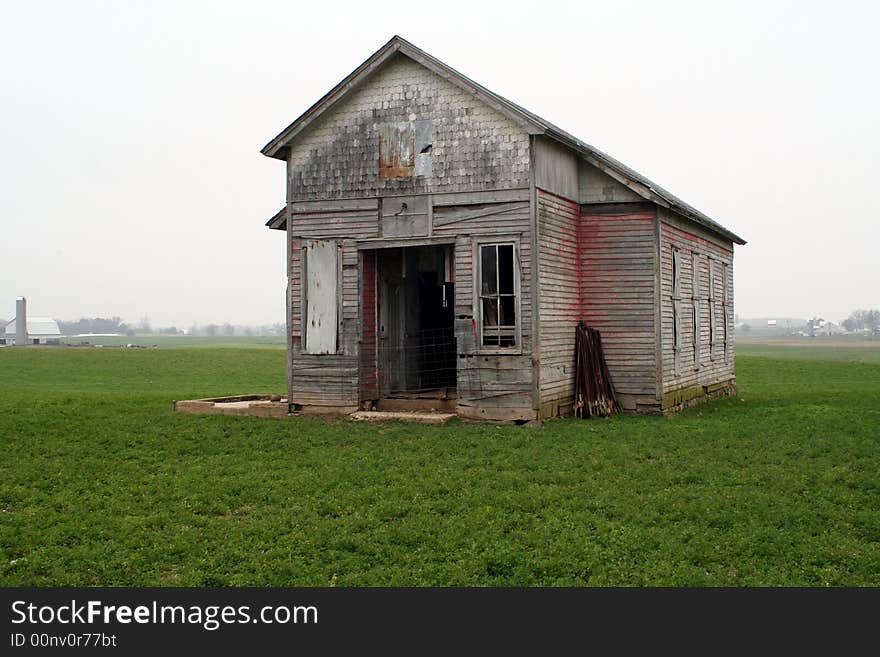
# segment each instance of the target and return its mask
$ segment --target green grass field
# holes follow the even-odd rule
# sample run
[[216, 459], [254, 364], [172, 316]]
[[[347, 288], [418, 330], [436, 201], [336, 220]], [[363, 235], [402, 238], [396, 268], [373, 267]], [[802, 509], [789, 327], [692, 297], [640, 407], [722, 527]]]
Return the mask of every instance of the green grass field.
[[880, 364], [880, 341], [861, 340], [812, 342], [808, 339], [797, 340], [739, 341], [736, 347], [738, 356], [759, 356], [773, 358], [817, 359], [839, 361], [853, 361]]
[[130, 344], [140, 347], [181, 348], [197, 347], [220, 348], [234, 347], [243, 348], [272, 348], [283, 349], [285, 345], [284, 336], [195, 336], [151, 334], [149, 335], [121, 336], [91, 336], [79, 338], [64, 338], [63, 343], [72, 346], [80, 346], [85, 344], [112, 347], [126, 346]]
[[442, 427], [399, 424], [368, 425], [337, 421], [175, 415], [171, 399], [283, 390], [285, 353], [275, 349], [0, 349], [0, 585], [879, 585], [880, 571], [880, 347], [859, 359], [818, 348], [784, 356], [744, 347], [736, 363], [741, 396], [692, 409], [671, 418], [624, 417], [546, 422], [542, 429], [456, 423]]

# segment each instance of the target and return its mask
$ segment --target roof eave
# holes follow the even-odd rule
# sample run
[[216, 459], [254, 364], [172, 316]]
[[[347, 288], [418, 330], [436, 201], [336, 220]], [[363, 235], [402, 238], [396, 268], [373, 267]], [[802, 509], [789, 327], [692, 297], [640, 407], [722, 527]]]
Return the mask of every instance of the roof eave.
[[746, 241], [717, 222], [688, 206], [684, 205], [668, 192], [634, 179], [618, 167], [615, 160], [597, 149], [562, 131], [551, 127], [544, 131], [545, 136], [553, 139], [579, 153], [589, 162], [605, 173], [644, 198], [651, 201], [660, 206], [665, 207], [738, 245], [746, 245]]
[[286, 230], [287, 212], [286, 205], [268, 220], [265, 225], [271, 229], [282, 230]]

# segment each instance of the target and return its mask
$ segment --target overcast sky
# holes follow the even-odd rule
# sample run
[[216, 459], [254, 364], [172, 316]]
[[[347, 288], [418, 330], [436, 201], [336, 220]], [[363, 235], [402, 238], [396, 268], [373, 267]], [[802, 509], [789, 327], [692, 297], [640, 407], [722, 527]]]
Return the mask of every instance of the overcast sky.
[[876, 193], [880, 144], [880, 2], [540, 2], [308, 2], [20, 2], [4, 0], [0, 34], [0, 317], [13, 317], [16, 295], [28, 296], [30, 313], [63, 319], [118, 315], [132, 322], [149, 315], [154, 326], [228, 321], [253, 324], [284, 321], [284, 236], [262, 225], [284, 202], [284, 164], [259, 154], [264, 144], [396, 33], [472, 78], [633, 167], [748, 240], [735, 254], [736, 312], [742, 317], [819, 315], [836, 321], [858, 307], [880, 307], [880, 194]]

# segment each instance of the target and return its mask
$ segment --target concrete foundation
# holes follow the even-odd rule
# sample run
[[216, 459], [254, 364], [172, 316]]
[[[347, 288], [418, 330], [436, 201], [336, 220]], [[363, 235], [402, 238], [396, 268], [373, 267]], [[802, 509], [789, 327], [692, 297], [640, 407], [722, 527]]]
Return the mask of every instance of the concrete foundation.
[[241, 395], [226, 397], [178, 401], [174, 402], [174, 410], [180, 414], [232, 415], [262, 417], [287, 418], [289, 413], [287, 400], [277, 395]]

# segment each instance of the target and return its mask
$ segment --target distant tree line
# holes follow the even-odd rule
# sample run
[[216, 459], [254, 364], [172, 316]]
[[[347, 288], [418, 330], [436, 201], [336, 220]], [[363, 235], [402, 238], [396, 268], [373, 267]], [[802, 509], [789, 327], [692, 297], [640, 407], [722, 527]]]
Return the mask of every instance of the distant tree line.
[[279, 323], [260, 325], [234, 325], [230, 323], [211, 323], [204, 325], [193, 325], [186, 331], [175, 326], [161, 327], [153, 327], [148, 317], [144, 316], [134, 325], [125, 323], [120, 317], [104, 318], [81, 318], [74, 321], [56, 320], [63, 335], [92, 334], [117, 334], [131, 336], [142, 334], [182, 335], [185, 334], [203, 336], [271, 336], [285, 335], [285, 323]]
[[243, 325], [234, 325], [230, 323], [217, 324], [215, 323], [210, 323], [205, 325], [194, 325], [189, 328], [188, 334], [192, 335], [207, 336], [269, 336], [284, 335], [285, 331], [285, 323], [277, 323], [257, 326]]
[[122, 318], [118, 317], [106, 318], [96, 317], [94, 318], [81, 318], [75, 321], [71, 321], [57, 320], [62, 334], [67, 335], [85, 334], [89, 333], [98, 334], [114, 334], [133, 335], [135, 329], [122, 321]]
[[880, 310], [875, 309], [871, 310], [855, 310], [842, 324], [847, 331], [864, 331], [869, 332], [873, 335], [880, 333]]

